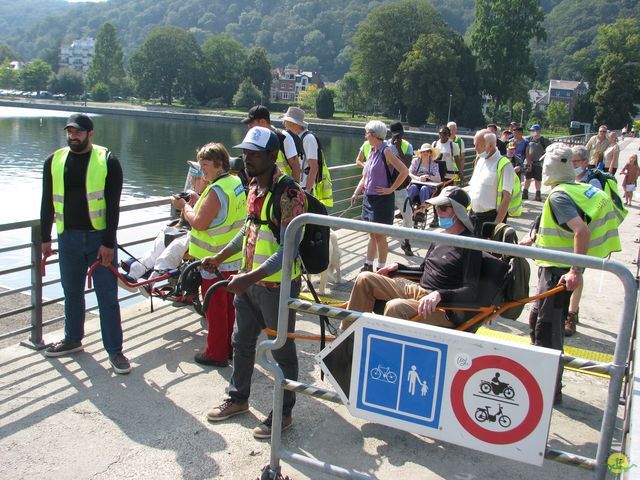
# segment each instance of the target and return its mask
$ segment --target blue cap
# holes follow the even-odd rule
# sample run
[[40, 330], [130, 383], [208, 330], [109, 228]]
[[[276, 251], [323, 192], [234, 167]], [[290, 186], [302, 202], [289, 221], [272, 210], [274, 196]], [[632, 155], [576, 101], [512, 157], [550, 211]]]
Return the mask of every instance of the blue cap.
[[532, 131], [537, 130], [541, 130], [541, 126], [538, 124], [533, 124], [530, 128], [529, 130]]

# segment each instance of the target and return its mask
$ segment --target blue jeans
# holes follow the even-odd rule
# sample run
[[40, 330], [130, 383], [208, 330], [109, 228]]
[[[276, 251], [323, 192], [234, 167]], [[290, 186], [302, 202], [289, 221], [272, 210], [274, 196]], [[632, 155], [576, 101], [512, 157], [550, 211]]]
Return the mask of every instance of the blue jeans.
[[[84, 338], [85, 302], [84, 292], [88, 269], [96, 260], [99, 248], [102, 244], [103, 232], [97, 231], [65, 230], [58, 239], [60, 275], [65, 297], [65, 339], [69, 341], [78, 342]], [[98, 302], [103, 344], [108, 353], [114, 353], [122, 351], [123, 338], [120, 311], [117, 295], [117, 278], [107, 269], [99, 265], [93, 272], [93, 284]], [[117, 265], [116, 257], [114, 253], [113, 266]]]
[[[236, 325], [232, 340], [233, 348], [233, 370], [229, 392], [229, 396], [237, 403], [244, 403], [248, 401], [250, 395], [252, 374], [254, 369], [257, 340], [263, 326], [277, 330], [280, 289], [252, 285], [244, 294], [235, 297], [234, 304], [236, 311]], [[284, 346], [272, 352], [274, 358], [283, 371], [285, 378], [292, 380], [298, 380], [298, 361], [294, 339], [288, 338]], [[295, 393], [285, 389], [283, 397], [283, 416], [290, 416], [295, 402]], [[289, 309], [288, 326], [288, 332], [294, 332], [296, 312]], [[300, 279], [293, 281], [291, 285], [291, 297], [297, 297], [300, 290]]]

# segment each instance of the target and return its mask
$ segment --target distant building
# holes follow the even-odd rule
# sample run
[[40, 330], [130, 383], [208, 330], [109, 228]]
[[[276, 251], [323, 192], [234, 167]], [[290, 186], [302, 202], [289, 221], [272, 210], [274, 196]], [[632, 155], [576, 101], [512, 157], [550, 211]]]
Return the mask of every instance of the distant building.
[[589, 87], [588, 83], [582, 81], [573, 81], [557, 80], [551, 79], [549, 82], [549, 89], [548, 91], [549, 103], [555, 101], [561, 101], [567, 104], [568, 111], [572, 113], [576, 98], [587, 93]]
[[89, 38], [74, 40], [70, 45], [62, 46], [61, 45], [59, 67], [62, 68], [69, 68], [82, 73], [86, 78], [94, 53], [95, 43], [95, 39], [88, 37]]
[[542, 90], [533, 89], [528, 91], [529, 96], [529, 100], [533, 111], [539, 111], [544, 112], [549, 103], [548, 91]]
[[22, 62], [14, 60], [14, 61], [9, 62], [9, 68], [12, 70], [19, 70], [23, 68], [25, 64]]
[[306, 71], [296, 68], [277, 68], [272, 70], [271, 101], [295, 102], [299, 93], [308, 89], [310, 85], [314, 85], [318, 88], [323, 88], [324, 84], [322, 81], [318, 72], [310, 71]]

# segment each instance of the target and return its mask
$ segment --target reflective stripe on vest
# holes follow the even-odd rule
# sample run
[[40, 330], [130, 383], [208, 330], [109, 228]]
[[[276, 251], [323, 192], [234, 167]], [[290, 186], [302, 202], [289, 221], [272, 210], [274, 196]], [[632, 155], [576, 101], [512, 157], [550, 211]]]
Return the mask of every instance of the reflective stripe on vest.
[[[86, 173], [86, 196], [91, 226], [96, 230], [106, 230], [106, 214], [105, 185], [107, 173], [107, 161], [108, 149], [98, 145], [93, 145]], [[70, 150], [69, 146], [56, 150], [52, 158], [51, 167], [54, 214], [58, 236], [64, 231], [64, 201], [65, 197], [64, 180], [64, 168]]]
[[[600, 258], [606, 258], [610, 253], [621, 250], [618, 228], [621, 221], [620, 216], [608, 195], [592, 185], [579, 183], [558, 184], [553, 190], [545, 202], [536, 241], [537, 247], [572, 253], [574, 250], [574, 234], [560, 226], [556, 221], [552, 212], [549, 199], [554, 191], [558, 190], [566, 193], [586, 216], [585, 222], [590, 232], [588, 255]], [[559, 263], [536, 260], [537, 265], [566, 267], [570, 265]]]
[[[514, 174], [514, 186], [511, 195], [511, 199], [508, 208], [508, 212], [509, 216], [514, 217], [520, 216], [522, 212], [522, 196], [521, 183], [518, 175]], [[503, 187], [502, 189], [503, 179], [502, 172], [505, 165], [507, 164], [511, 165], [510, 161], [507, 157], [503, 157], [499, 160], [497, 169], [498, 171], [498, 176], [497, 207], [499, 207], [502, 202], [502, 197]]]
[[[246, 205], [246, 195], [241, 180], [233, 175], [224, 175], [216, 180], [204, 190], [193, 209], [197, 215], [204, 200], [211, 192], [214, 185], [220, 188], [228, 200], [228, 208], [225, 220], [222, 224], [203, 230], [192, 229], [189, 247], [189, 254], [198, 259], [217, 254], [232, 240], [242, 227], [247, 214]], [[242, 259], [242, 253], [239, 252], [226, 259], [224, 263], [230, 263]]]
[[[258, 230], [252, 266], [246, 266], [246, 255], [243, 255], [242, 271], [247, 272], [252, 271], [260, 267], [269, 258], [277, 252], [280, 248], [275, 236], [269, 227], [267, 213], [267, 208], [272, 194], [271, 189], [265, 197], [260, 214], [260, 222]], [[281, 283], [282, 279], [282, 269], [267, 277], [262, 279], [263, 282]], [[297, 256], [293, 264], [291, 279], [293, 280], [301, 275], [301, 262]], [[245, 234], [243, 242], [243, 252], [246, 250], [248, 235]], [[247, 226], [249, 229], [252, 220], [247, 217]], [[273, 205], [270, 212], [273, 213]], [[277, 180], [280, 181], [284, 175]]]

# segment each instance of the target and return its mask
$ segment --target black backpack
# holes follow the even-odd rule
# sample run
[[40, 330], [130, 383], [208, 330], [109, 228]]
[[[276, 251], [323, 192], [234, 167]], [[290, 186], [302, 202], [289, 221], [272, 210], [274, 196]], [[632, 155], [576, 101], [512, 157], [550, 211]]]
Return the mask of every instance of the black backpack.
[[[389, 167], [383, 150], [382, 154], [382, 158], [385, 166], [385, 170], [389, 184], [389, 188], [393, 184], [399, 175], [398, 169], [393, 168], [393, 172], [389, 172]], [[411, 164], [412, 159], [410, 155], [402, 153], [402, 145], [401, 145], [399, 154], [399, 158], [403, 164], [409, 168]], [[403, 182], [398, 188], [398, 190], [405, 188], [409, 185], [411, 181], [411, 177], [407, 176]], [[386, 148], [391, 148], [388, 144]]]
[[[330, 227], [311, 224], [305, 224], [303, 237], [299, 246], [299, 255], [306, 271], [311, 274], [317, 274], [326, 270], [329, 265]], [[286, 175], [271, 187], [271, 196], [267, 204], [267, 215], [269, 228], [280, 245], [280, 224], [281, 212], [280, 199], [285, 188], [300, 188], [298, 184], [290, 177]], [[325, 206], [316, 198], [306, 192], [306, 205], [305, 212], [323, 215], [328, 214]], [[277, 219], [278, 226], [272, 219]]]
[[[297, 154], [303, 165], [305, 157], [302, 139], [296, 134], [290, 130], [286, 130], [287, 134], [291, 136], [294, 142]], [[283, 131], [279, 129], [274, 129], [279, 139], [280, 143], [280, 150], [282, 153], [286, 162], [288, 159], [285, 150], [284, 146], [285, 140], [285, 135]]]

